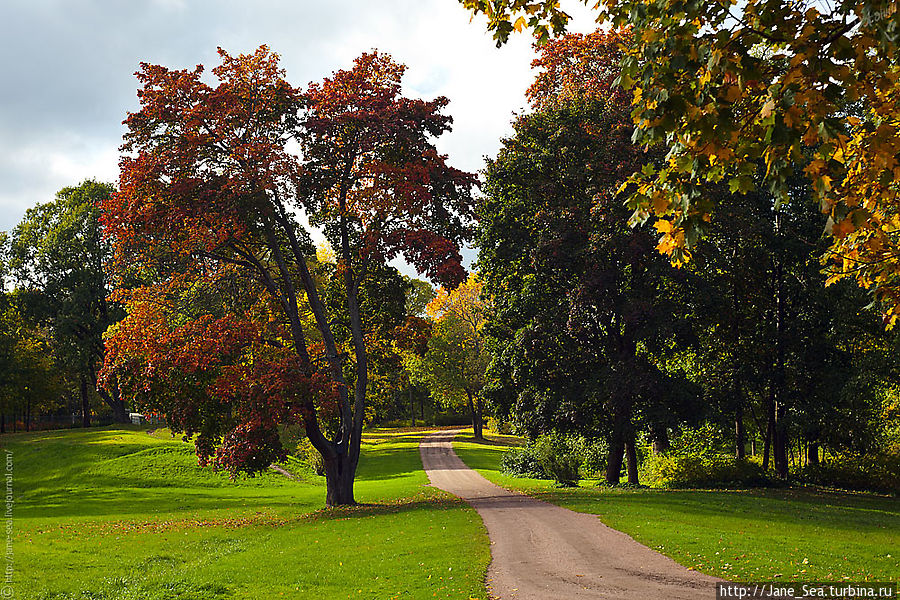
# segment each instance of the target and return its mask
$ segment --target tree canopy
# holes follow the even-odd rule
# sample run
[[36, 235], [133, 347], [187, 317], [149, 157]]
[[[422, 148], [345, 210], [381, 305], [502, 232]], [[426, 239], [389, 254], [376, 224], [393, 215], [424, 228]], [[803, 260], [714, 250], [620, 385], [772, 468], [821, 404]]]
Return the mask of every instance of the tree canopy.
[[[900, 184], [900, 65], [900, 11], [892, 0], [861, 0], [837, 3], [748, 1], [682, 3], [676, 0], [630, 1], [599, 0], [594, 6], [600, 21], [631, 30], [634, 42], [625, 49], [620, 84], [633, 90], [634, 141], [643, 144], [665, 143], [669, 155], [661, 166], [636, 173], [628, 189], [632, 223], [655, 218], [661, 235], [658, 247], [677, 263], [687, 262], [715, 207], [715, 199], [704, 193], [708, 182], [725, 182], [733, 192], [745, 193], [757, 187], [756, 170], [764, 174], [758, 183], [781, 203], [789, 199], [791, 174], [801, 172], [829, 220], [832, 243], [824, 255], [829, 283], [850, 276], [882, 302], [886, 321], [893, 324], [900, 315], [900, 237], [897, 233]], [[474, 13], [484, 13], [499, 45], [515, 30], [531, 28], [542, 42], [564, 29], [569, 17], [557, 3], [534, 0], [459, 0]]]

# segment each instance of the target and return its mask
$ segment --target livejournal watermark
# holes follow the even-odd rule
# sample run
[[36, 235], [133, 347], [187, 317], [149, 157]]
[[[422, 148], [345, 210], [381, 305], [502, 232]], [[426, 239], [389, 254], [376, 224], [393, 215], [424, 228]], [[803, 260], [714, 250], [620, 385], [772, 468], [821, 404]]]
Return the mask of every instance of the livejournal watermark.
[[723, 582], [716, 584], [716, 600], [734, 599], [741, 600], [762, 598], [769, 599], [818, 599], [841, 600], [880, 599], [898, 599], [898, 584], [894, 582], [839, 582], [745, 583]]
[[5, 506], [5, 519], [6, 543], [4, 555], [5, 559], [5, 567], [4, 572], [3, 585], [0, 589], [0, 595], [3, 598], [12, 598], [14, 594], [12, 585], [13, 581], [14, 571], [13, 532], [13, 509], [14, 505], [13, 486], [13, 453], [8, 450], [4, 450], [5, 454], [5, 479], [6, 483]]

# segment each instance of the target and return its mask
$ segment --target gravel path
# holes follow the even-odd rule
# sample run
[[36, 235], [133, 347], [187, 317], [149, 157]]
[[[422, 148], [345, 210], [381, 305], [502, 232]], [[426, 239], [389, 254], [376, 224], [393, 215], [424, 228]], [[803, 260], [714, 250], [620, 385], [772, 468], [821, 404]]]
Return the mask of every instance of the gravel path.
[[441, 431], [424, 438], [420, 445], [421, 458], [432, 485], [452, 493], [469, 502], [480, 514], [488, 531], [492, 547], [492, 561], [487, 574], [489, 591], [500, 600], [569, 600], [592, 599], [640, 600], [698, 600], [715, 598], [714, 578], [691, 571], [621, 533], [606, 526], [594, 515], [578, 513], [510, 491], [495, 485], [465, 465], [452, 450], [451, 442], [457, 431]]

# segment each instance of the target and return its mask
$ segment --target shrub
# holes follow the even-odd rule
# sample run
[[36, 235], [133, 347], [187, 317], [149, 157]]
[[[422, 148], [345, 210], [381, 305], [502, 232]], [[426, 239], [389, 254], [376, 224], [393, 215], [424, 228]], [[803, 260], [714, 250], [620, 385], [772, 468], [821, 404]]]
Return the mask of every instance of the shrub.
[[896, 494], [900, 492], [900, 455], [884, 453], [872, 455], [855, 455], [845, 454], [831, 457], [816, 465], [808, 465], [799, 471], [797, 475], [800, 480], [807, 483], [843, 489]]
[[559, 484], [565, 486], [576, 486], [580, 478], [580, 469], [582, 461], [577, 452], [571, 439], [558, 434], [546, 434], [538, 437], [534, 444], [534, 453], [542, 469]]
[[602, 476], [606, 469], [608, 454], [608, 444], [603, 440], [590, 440], [581, 436], [576, 436], [569, 439], [573, 446], [575, 452], [578, 456], [580, 460], [580, 471], [582, 478], [597, 478]]
[[767, 486], [772, 483], [759, 463], [751, 459], [737, 459], [731, 455], [715, 454], [667, 454], [653, 456], [647, 459], [642, 466], [642, 478], [653, 487], [672, 488], [722, 488]]
[[606, 469], [606, 442], [589, 440], [581, 436], [568, 436], [552, 433], [543, 434], [523, 448], [507, 451], [503, 456], [500, 463], [501, 472], [515, 476], [542, 479], [553, 479], [562, 486], [575, 486], [580, 479], [595, 477]]
[[495, 433], [502, 434], [512, 434], [513, 432], [512, 424], [510, 422], [499, 420], [493, 417], [489, 417], [487, 420], [487, 429]]
[[304, 437], [298, 443], [294, 452], [295, 457], [317, 475], [321, 476], [325, 474], [325, 467], [324, 460], [321, 454], [312, 444], [308, 439]]
[[504, 453], [500, 462], [500, 469], [503, 473], [517, 477], [523, 477], [541, 479], [548, 479], [550, 478], [543, 468], [535, 455], [533, 446], [527, 446], [523, 448], [512, 449]]

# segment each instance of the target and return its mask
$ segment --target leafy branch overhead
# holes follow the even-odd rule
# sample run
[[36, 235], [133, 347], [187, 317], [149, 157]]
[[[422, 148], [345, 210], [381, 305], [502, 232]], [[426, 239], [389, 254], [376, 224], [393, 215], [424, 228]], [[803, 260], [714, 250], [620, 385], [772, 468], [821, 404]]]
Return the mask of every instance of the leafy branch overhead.
[[[716, 0], [685, 2], [678, 0], [602, 0], [594, 5], [598, 22], [629, 29], [634, 39], [622, 63], [621, 85], [633, 92], [634, 141], [641, 144], [664, 143], [669, 151], [663, 166], [636, 172], [625, 187], [633, 223], [658, 218], [659, 248], [679, 264], [688, 260], [716, 205], [705, 192], [710, 182], [724, 182], [733, 193], [746, 193], [761, 185], [780, 202], [791, 201], [789, 180], [794, 172], [802, 172], [828, 220], [832, 243], [823, 260], [829, 273], [828, 283], [850, 276], [883, 302], [886, 321], [892, 324], [900, 317], [900, 64], [900, 9], [892, 0], [859, 0], [835, 3]], [[484, 13], [499, 45], [515, 30], [531, 29], [541, 42], [565, 28], [569, 18], [557, 2], [460, 0], [474, 14]]]

